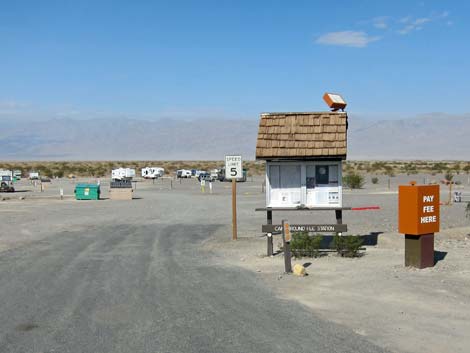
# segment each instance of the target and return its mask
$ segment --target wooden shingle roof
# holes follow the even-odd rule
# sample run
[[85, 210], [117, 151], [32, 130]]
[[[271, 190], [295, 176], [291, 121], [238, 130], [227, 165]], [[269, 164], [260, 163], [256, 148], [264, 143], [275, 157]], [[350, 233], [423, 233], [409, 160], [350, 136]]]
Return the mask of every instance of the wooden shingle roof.
[[256, 159], [304, 159], [325, 158], [346, 159], [347, 149], [347, 114], [343, 112], [310, 112], [306, 113], [265, 113], [261, 114], [257, 140], [256, 153]]

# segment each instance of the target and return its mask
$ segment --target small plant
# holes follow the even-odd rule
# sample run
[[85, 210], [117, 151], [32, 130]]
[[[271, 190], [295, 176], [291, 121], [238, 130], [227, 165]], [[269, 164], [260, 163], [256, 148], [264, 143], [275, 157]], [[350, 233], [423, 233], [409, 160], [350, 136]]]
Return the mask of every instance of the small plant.
[[378, 177], [372, 177], [371, 181], [373, 185], [374, 184], [377, 184], [379, 180]]
[[362, 237], [356, 236], [340, 236], [337, 234], [333, 237], [332, 246], [337, 252], [337, 253], [343, 257], [359, 257], [360, 255], [359, 250], [363, 243]]
[[323, 238], [321, 235], [309, 236], [308, 232], [297, 232], [292, 234], [291, 249], [293, 256], [297, 258], [305, 256], [313, 257], [317, 257], [321, 254], [319, 250]]
[[363, 187], [365, 182], [363, 176], [359, 174], [352, 172], [346, 175], [343, 179], [343, 184], [347, 187], [351, 188], [352, 189], [359, 189]]
[[450, 170], [446, 172], [444, 176], [445, 179], [449, 181], [452, 181], [454, 176], [452, 172], [452, 170], [451, 172]]
[[463, 172], [464, 170], [466, 174], [469, 174], [470, 172], [470, 164], [465, 165], [463, 168]]

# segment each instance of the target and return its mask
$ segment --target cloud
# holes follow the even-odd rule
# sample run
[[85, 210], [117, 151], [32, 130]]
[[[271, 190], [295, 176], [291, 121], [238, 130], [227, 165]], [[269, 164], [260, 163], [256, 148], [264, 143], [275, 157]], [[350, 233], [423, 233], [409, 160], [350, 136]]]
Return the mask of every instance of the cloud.
[[[425, 24], [438, 21], [445, 19], [449, 16], [449, 11], [445, 11], [440, 13], [435, 13], [428, 17], [423, 17], [414, 19], [410, 16], [404, 17], [398, 20], [398, 22], [404, 25], [404, 26], [396, 32], [400, 34], [404, 35], [408, 34], [414, 31], [419, 31], [423, 29]], [[450, 20], [446, 23], [451, 22]]]
[[370, 43], [376, 41], [381, 38], [377, 36], [369, 36], [366, 32], [362, 31], [340, 31], [338, 32], [331, 32], [324, 34], [317, 38], [316, 42], [317, 44], [342, 46], [351, 47], [361, 48], [365, 47]]
[[389, 17], [385, 16], [379, 16], [381, 17], [376, 17], [372, 19], [372, 23], [375, 28], [382, 29], [387, 29], [389, 25], [388, 24]]
[[418, 31], [422, 29], [424, 24], [431, 22], [431, 18], [418, 18], [412, 21], [408, 20], [408, 22], [404, 22], [407, 24], [404, 27], [399, 30], [398, 29], [398, 33], [403, 35], [409, 33], [413, 31]]

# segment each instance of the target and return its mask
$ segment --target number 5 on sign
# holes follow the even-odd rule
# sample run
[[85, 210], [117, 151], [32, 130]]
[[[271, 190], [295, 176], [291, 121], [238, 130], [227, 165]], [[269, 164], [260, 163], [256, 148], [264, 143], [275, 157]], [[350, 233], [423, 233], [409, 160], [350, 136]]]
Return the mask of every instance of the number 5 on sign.
[[242, 160], [241, 156], [237, 155], [232, 155], [230, 156], [225, 156], [225, 172], [226, 170], [225, 177], [227, 179], [236, 179], [241, 178], [243, 177], [242, 166]]

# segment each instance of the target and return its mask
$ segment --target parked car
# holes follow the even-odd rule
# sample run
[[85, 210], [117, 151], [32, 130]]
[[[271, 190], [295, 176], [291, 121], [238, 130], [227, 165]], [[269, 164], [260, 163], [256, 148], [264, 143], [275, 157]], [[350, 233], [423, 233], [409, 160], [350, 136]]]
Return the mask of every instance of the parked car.
[[208, 182], [212, 181], [211, 175], [209, 173], [205, 172], [204, 173], [200, 173], [198, 177], [199, 183], [201, 180], [210, 181]]

